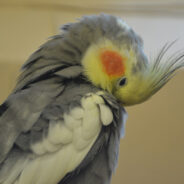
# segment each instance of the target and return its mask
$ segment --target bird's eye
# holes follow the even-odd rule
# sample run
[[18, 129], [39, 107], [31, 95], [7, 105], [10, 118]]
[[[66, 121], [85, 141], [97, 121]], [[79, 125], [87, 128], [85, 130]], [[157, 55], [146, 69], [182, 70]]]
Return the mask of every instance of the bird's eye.
[[121, 79], [120, 80], [118, 84], [120, 86], [124, 86], [127, 82], [127, 78], [125, 77], [124, 77]]

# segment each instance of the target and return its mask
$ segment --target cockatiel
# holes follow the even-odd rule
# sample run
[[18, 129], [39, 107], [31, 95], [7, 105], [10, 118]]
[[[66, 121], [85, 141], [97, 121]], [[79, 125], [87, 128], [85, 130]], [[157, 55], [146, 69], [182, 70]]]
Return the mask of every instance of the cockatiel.
[[24, 65], [16, 86], [14, 90], [0, 107], [0, 184], [109, 184], [117, 163], [120, 138], [124, 131], [124, 124], [126, 120], [126, 112], [123, 107], [140, 103], [146, 100], [160, 89], [174, 75], [176, 70], [184, 66], [184, 57], [183, 53], [179, 53], [172, 56], [163, 63], [163, 56], [172, 44], [166, 44], [153, 62], [149, 62], [143, 51], [143, 43], [141, 39], [124, 21], [117, 17], [103, 14], [96, 16], [86, 16], [82, 18], [78, 22], [65, 25], [62, 28], [62, 33], [53, 37], [39, 48], [35, 53], [33, 53]]

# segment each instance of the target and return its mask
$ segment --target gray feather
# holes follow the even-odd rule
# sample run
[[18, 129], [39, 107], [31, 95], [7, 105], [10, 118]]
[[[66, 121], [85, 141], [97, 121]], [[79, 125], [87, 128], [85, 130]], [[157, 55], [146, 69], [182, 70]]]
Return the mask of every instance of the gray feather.
[[[63, 90], [63, 87], [58, 84], [53, 84], [53, 83], [52, 79], [45, 84], [44, 85], [45, 81], [44, 82], [40, 82], [36, 85], [32, 85], [29, 89], [26, 89], [14, 94], [10, 95], [6, 102], [8, 105], [8, 109], [3, 114], [0, 119], [0, 163], [3, 161], [6, 155], [9, 151], [13, 145], [14, 142], [20, 133], [28, 131], [34, 124], [36, 122], [43, 110], [53, 99], [55, 97]], [[50, 86], [49, 84], [50, 81]]]
[[80, 66], [76, 66], [78, 65], [69, 67], [66, 68], [61, 71], [56, 72], [55, 74], [65, 78], [74, 78], [80, 75], [81, 73], [82, 75], [82, 67]]

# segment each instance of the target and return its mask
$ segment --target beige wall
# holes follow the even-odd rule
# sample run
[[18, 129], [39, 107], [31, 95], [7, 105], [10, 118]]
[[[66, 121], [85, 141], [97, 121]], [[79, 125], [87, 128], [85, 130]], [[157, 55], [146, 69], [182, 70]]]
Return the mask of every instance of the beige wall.
[[[184, 49], [184, 10], [182, 1], [174, 1], [170, 0], [169, 3], [163, 0], [158, 5], [157, 3], [161, 1], [141, 1], [141, 2], [133, 0], [127, 1], [116, 0], [100, 1], [95, 0], [91, 1], [78, 0], [74, 1], [62, 1], [20, 0], [14, 1], [6, 0], [1, 0], [0, 5], [0, 102], [6, 99], [14, 85], [20, 67], [31, 53], [50, 36], [57, 33], [59, 25], [69, 22], [83, 15], [103, 12], [110, 13], [121, 16], [142, 36], [145, 41], [145, 49], [148, 54], [153, 53], [153, 56], [163, 44], [179, 37], [180, 41], [175, 47], [175, 49]], [[133, 107], [127, 108], [129, 115], [126, 128], [126, 136], [121, 142], [121, 146], [119, 164], [116, 173], [113, 178], [113, 184], [119, 184], [123, 183], [128, 184], [174, 184], [184, 184], [184, 133], [183, 135], [184, 127], [184, 72], [181, 72], [173, 79], [156, 95], [147, 102], [143, 104]]]

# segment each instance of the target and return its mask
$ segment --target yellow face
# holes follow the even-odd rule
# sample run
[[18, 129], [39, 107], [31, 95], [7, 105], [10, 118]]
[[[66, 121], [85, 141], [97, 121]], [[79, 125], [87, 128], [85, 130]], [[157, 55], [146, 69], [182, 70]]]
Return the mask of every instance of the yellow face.
[[143, 75], [136, 74], [134, 75], [130, 75], [128, 72], [126, 76], [127, 83], [123, 86], [121, 86], [119, 85], [116, 89], [113, 95], [125, 106], [137, 104], [143, 102], [149, 98], [150, 97], [149, 88]]
[[[143, 86], [144, 82], [144, 74], [140, 72], [135, 72], [133, 69], [137, 62], [135, 53], [134, 53], [133, 49], [128, 49], [124, 47], [118, 47], [114, 45], [111, 41], [103, 39], [98, 43], [93, 45], [88, 48], [82, 60], [82, 63], [84, 67], [84, 73], [93, 84], [109, 92], [115, 96], [119, 100], [122, 105], [131, 105], [139, 103], [143, 101], [147, 98], [144, 94], [144, 89], [145, 85]], [[141, 85], [143, 88], [140, 88]]]

